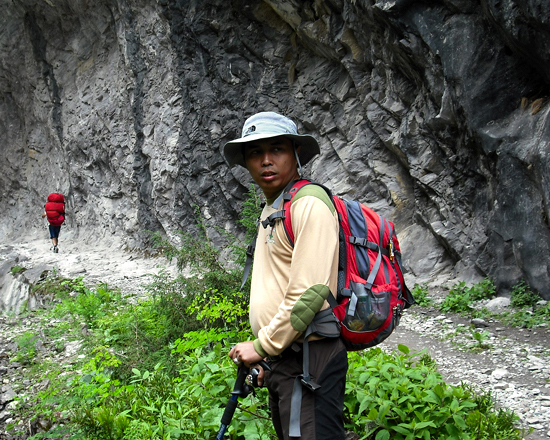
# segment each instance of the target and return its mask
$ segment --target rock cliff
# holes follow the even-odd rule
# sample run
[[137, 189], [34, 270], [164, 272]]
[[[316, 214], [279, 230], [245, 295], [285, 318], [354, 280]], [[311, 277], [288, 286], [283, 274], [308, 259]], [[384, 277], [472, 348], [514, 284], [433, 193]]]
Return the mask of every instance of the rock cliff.
[[522, 278], [546, 299], [550, 298], [550, 159], [549, 154], [550, 4], [543, 0], [445, 0], [426, 2], [403, 0], [154, 0], [0, 0], [0, 142], [4, 153], [0, 159], [0, 233], [4, 241], [44, 228], [39, 215], [48, 192], [59, 191], [67, 195], [68, 221], [66, 227], [84, 240], [123, 240], [131, 247], [141, 245], [150, 229], [169, 234], [195, 227], [195, 207], [199, 208], [213, 240], [221, 240], [216, 227], [236, 231], [234, 221], [250, 182], [245, 171], [227, 168], [219, 149], [225, 141], [239, 136], [243, 119], [257, 111], [274, 110], [294, 118], [301, 130], [319, 138], [323, 154], [306, 167], [308, 175], [333, 189], [336, 194], [360, 199], [396, 222], [410, 274], [420, 280], [453, 276], [472, 281], [488, 275], [496, 280], [500, 293], [505, 295]]

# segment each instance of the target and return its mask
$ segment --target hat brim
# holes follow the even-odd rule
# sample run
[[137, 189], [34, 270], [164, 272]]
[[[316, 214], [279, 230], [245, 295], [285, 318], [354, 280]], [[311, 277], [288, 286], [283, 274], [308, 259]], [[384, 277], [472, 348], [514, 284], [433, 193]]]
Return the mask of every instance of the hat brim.
[[320, 148], [316, 139], [312, 136], [304, 134], [304, 135], [281, 133], [276, 134], [260, 134], [250, 135], [226, 143], [223, 148], [223, 154], [227, 162], [230, 166], [239, 165], [246, 168], [246, 164], [242, 152], [242, 147], [244, 144], [258, 140], [282, 136], [294, 140], [297, 146], [300, 146], [299, 157], [301, 165], [305, 165], [316, 155], [320, 153]]

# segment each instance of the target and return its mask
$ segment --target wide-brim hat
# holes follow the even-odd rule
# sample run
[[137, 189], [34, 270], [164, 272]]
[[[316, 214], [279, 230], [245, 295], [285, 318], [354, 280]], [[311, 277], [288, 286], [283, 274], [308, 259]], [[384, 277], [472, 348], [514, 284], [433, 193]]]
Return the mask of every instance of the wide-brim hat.
[[230, 141], [225, 144], [223, 148], [223, 155], [230, 166], [239, 165], [246, 167], [243, 155], [243, 145], [250, 142], [280, 136], [284, 136], [293, 140], [296, 146], [301, 146], [298, 155], [302, 166], [306, 164], [316, 155], [320, 153], [319, 145], [317, 141], [313, 136], [305, 134], [298, 134], [296, 124], [290, 119], [284, 116], [274, 112], [261, 112], [250, 117], [245, 121], [242, 131], [241, 138]]

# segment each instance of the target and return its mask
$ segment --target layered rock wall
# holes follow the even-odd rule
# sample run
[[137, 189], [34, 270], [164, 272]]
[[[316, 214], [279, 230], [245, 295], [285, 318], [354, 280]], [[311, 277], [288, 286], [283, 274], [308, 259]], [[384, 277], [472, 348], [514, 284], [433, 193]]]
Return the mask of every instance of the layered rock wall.
[[77, 232], [82, 239], [121, 239], [133, 247], [142, 244], [150, 229], [169, 234], [194, 228], [198, 206], [214, 241], [221, 240], [216, 226], [235, 231], [235, 219], [250, 181], [245, 170], [228, 168], [219, 152], [222, 143], [239, 136], [243, 119], [260, 110], [275, 110], [294, 118], [301, 129], [319, 138], [323, 154], [306, 167], [308, 174], [340, 195], [360, 199], [396, 222], [411, 275], [418, 281], [453, 276], [471, 280], [490, 275], [504, 295], [522, 278], [546, 298], [550, 298], [549, 159], [548, 96], [550, 64], [550, 7], [544, 1], [444, 0], [438, 2], [353, 0], [266, 0], [262, 1], [180, 0], [0, 0], [4, 12], [0, 18], [0, 140], [4, 153], [0, 161], [0, 233], [7, 238], [43, 228], [39, 216], [48, 192], [59, 191], [67, 195], [68, 221], [64, 229]]

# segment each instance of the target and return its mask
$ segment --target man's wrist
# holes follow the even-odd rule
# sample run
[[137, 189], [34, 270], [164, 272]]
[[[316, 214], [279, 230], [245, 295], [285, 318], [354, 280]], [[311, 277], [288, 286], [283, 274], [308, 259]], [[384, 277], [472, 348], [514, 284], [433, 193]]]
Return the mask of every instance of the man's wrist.
[[264, 358], [268, 356], [268, 355], [262, 347], [259, 339], [257, 339], [253, 341], [253, 346], [257, 353]]

